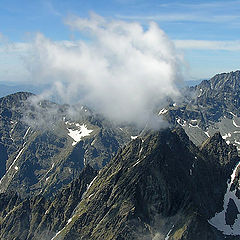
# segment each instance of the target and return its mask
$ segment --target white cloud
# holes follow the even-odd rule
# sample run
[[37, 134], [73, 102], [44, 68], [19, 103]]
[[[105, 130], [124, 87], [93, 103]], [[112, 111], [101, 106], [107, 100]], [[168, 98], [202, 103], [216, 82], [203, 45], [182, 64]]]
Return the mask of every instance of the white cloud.
[[55, 93], [65, 101], [63, 102], [72, 103], [80, 102], [89, 106], [108, 117], [119, 122], [131, 122], [140, 125], [144, 125], [148, 120], [154, 125], [156, 124], [153, 113], [154, 109], [157, 104], [160, 108], [167, 95], [174, 97], [179, 94], [177, 87], [181, 81], [181, 58], [178, 54], [173, 44], [155, 22], [150, 23], [148, 29], [144, 30], [142, 26], [136, 22], [129, 22], [113, 20], [109, 21], [93, 13], [90, 18], [85, 19], [76, 17], [67, 18], [66, 24], [78, 31], [87, 36], [87, 40], [81, 40], [73, 42], [56, 42], [52, 41], [41, 34], [38, 34], [34, 42], [30, 47], [31, 55], [27, 60], [28, 68], [30, 72], [32, 81], [41, 83], [45, 82], [50, 83], [55, 87]]
[[236, 51], [240, 51], [240, 41], [217, 41], [199, 40], [174, 40], [174, 42], [177, 48], [186, 49], [198, 49], [213, 50], [217, 50]]

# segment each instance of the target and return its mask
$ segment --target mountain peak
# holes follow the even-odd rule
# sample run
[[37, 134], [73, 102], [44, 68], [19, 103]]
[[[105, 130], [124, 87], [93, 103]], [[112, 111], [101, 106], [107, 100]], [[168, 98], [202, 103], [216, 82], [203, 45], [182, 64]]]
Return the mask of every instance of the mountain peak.
[[209, 80], [211, 84], [211, 88], [215, 90], [226, 90], [224, 91], [233, 90], [240, 90], [240, 80], [239, 82], [240, 76], [240, 72], [238, 69], [238, 71], [226, 73], [218, 74], [214, 76], [214, 77]]

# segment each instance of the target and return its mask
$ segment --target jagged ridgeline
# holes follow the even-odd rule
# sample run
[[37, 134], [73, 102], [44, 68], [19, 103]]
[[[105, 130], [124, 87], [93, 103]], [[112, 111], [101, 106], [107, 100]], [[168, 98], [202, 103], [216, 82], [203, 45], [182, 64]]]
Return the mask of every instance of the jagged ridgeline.
[[240, 219], [239, 162], [238, 151], [240, 151], [240, 99], [240, 71], [217, 75], [208, 81], [204, 81], [195, 87], [188, 88], [184, 93], [184, 99], [178, 102], [169, 100], [170, 104], [159, 110], [158, 116], [169, 122], [169, 128], [157, 131], [137, 129], [127, 124], [119, 126], [107, 120], [102, 116], [93, 112], [85, 106], [60, 105], [40, 98], [30, 93], [21, 92], [0, 98], [0, 239], [39, 240], [76, 239], [97, 240], [136, 240], [192, 240], [225, 239], [234, 240], [240, 238]]
[[186, 97], [187, 98], [178, 103], [174, 102], [167, 107], [159, 111], [160, 115], [165, 116], [167, 120], [173, 124], [182, 126], [193, 142], [197, 145], [199, 145], [209, 137], [214, 135], [218, 130], [227, 142], [235, 145], [240, 152], [240, 83], [240, 71], [227, 73], [218, 74], [209, 80], [204, 80], [197, 86], [187, 89]]
[[[102, 169], [98, 173], [89, 166], [85, 168], [77, 179], [58, 193], [50, 200], [40, 195], [25, 199], [11, 193], [1, 194], [1, 239], [110, 239], [194, 239], [198, 240], [211, 239], [226, 239], [224, 235], [208, 222], [216, 213], [222, 210], [222, 204], [228, 180], [233, 168], [239, 160], [236, 149], [231, 145], [227, 145], [219, 134], [215, 135], [199, 149], [188, 138], [182, 129], [171, 130], [167, 129], [159, 132], [149, 133], [144, 137], [139, 137], [128, 144], [120, 150], [107, 166]], [[228, 208], [225, 214], [230, 214]], [[232, 237], [228, 239], [239, 239]]]

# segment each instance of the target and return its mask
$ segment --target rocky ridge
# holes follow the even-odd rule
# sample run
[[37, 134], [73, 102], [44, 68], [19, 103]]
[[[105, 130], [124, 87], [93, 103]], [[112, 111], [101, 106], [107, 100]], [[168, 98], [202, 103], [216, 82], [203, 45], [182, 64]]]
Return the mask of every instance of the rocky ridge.
[[43, 234], [51, 239], [147, 239], [170, 239], [178, 240], [202, 239], [236, 239], [238, 238], [225, 236], [208, 222], [216, 213], [222, 211], [225, 190], [233, 168], [240, 161], [235, 147], [226, 144], [218, 134], [215, 135], [199, 149], [189, 139], [181, 128], [157, 132], [149, 132], [143, 137], [139, 137], [132, 141], [119, 151], [106, 167], [99, 171], [97, 175], [90, 166], [81, 174], [80, 178], [64, 189], [50, 201], [41, 196], [37, 196], [29, 200], [9, 200], [6, 205], [11, 206], [12, 201], [18, 202], [12, 210], [6, 215], [2, 214], [1, 239], [15, 239], [11, 233], [15, 233], [14, 237], [19, 237], [17, 225], [14, 221], [19, 212], [24, 213], [21, 223], [25, 223], [25, 238], [18, 239], [38, 239]]
[[237, 147], [240, 152], [240, 97], [240, 71], [235, 72], [218, 74], [209, 80], [202, 81], [199, 85], [187, 89], [185, 93], [185, 99], [175, 103], [173, 102], [167, 107], [159, 111], [159, 115], [163, 116], [172, 124], [182, 126], [192, 141], [199, 146], [208, 138], [218, 132], [220, 132], [223, 138], [229, 143], [231, 143]]

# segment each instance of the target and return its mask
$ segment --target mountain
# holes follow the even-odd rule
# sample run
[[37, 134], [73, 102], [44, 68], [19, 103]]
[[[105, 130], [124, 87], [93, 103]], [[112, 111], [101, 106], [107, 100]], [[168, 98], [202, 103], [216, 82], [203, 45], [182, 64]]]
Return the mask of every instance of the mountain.
[[[235, 147], [225, 143], [219, 134], [215, 135], [199, 149], [188, 138], [182, 129], [178, 128], [173, 130], [168, 129], [158, 132], [150, 132], [132, 141], [120, 150], [107, 166], [97, 173], [90, 166], [86, 166], [77, 180], [54, 196], [50, 201], [41, 195], [22, 200], [16, 194], [6, 195], [2, 194], [1, 209], [1, 239], [44, 239], [65, 239], [147, 239], [183, 239], [187, 240], [194, 239], [198, 240], [213, 239], [228, 239], [219, 231], [208, 222], [216, 213], [222, 210], [225, 190], [233, 168], [240, 161]], [[238, 239], [234, 236], [229, 239]], [[230, 220], [228, 225], [232, 225]]]
[[50, 195], [62, 186], [71, 182], [74, 178], [78, 176], [83, 167], [89, 164], [96, 169], [102, 168], [112, 157], [122, 145], [131, 140], [131, 136], [135, 130], [122, 126], [117, 127], [100, 116], [93, 114], [90, 110], [83, 106], [76, 106], [77, 115], [71, 118], [69, 112], [74, 110], [67, 105], [60, 105], [44, 100], [38, 100], [34, 94], [24, 92], [20, 92], [15, 94], [9, 95], [0, 99], [0, 148], [1, 152], [0, 161], [1, 165], [0, 174], [0, 191], [4, 192], [8, 190], [17, 190], [20, 195], [24, 196], [41, 192], [45, 195]]
[[240, 71], [218, 74], [209, 80], [205, 80], [198, 85], [194, 87], [189, 88], [185, 94], [188, 98], [178, 103], [173, 103], [164, 109], [160, 110], [160, 115], [164, 116], [172, 125], [181, 125], [184, 129], [192, 141], [198, 146], [202, 144], [208, 137], [213, 136], [218, 130], [226, 141], [235, 145], [240, 152], [240, 97]]
[[156, 131], [150, 130], [147, 126], [142, 130], [128, 124], [119, 125], [90, 110], [87, 106], [58, 104], [27, 92], [18, 92], [0, 99], [0, 239], [38, 240], [75, 239], [130, 239], [206, 240], [239, 239], [240, 209], [240, 160], [238, 156], [240, 152], [240, 98], [240, 71], [218, 74], [209, 80], [205, 80], [196, 86], [183, 89], [183, 97], [175, 102], [168, 98], [169, 104], [158, 112], [159, 118], [164, 118], [169, 124], [169, 128]]

